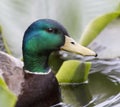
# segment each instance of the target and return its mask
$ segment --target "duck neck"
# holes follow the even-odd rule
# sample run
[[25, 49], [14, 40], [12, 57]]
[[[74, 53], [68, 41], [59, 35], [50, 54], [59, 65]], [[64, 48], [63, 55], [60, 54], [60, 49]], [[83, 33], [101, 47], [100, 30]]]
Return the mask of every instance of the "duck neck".
[[38, 54], [40, 55], [23, 55], [24, 59], [24, 69], [30, 71], [32, 73], [36, 73], [34, 72], [39, 73], [47, 73], [49, 71], [49, 67], [48, 63], [49, 55], [51, 54], [44, 55], [40, 54], [42, 55]]

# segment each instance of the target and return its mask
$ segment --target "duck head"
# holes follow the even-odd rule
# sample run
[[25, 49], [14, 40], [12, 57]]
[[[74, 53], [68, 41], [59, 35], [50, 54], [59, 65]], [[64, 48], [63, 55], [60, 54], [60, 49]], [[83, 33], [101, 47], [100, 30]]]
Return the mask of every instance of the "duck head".
[[48, 58], [51, 52], [59, 50], [63, 50], [67, 51], [72, 52], [83, 55], [91, 55], [95, 56], [97, 54], [91, 50], [87, 48], [82, 46], [74, 41], [69, 35], [65, 28], [60, 24], [54, 20], [48, 19], [41, 19], [31, 24], [25, 32], [23, 40], [23, 48], [22, 46], [23, 51], [24, 67], [24, 69], [28, 70], [32, 72], [47, 72], [49, 68], [48, 63]]

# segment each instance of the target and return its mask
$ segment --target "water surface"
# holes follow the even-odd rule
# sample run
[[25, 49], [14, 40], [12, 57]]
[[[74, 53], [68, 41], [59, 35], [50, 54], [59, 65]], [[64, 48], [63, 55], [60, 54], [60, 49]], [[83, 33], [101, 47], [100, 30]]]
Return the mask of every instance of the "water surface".
[[88, 59], [88, 60], [93, 62], [92, 66], [87, 83], [81, 84], [63, 85], [61, 85], [62, 96], [64, 104], [66, 104], [67, 105], [63, 107], [66, 107], [102, 107], [120, 107], [120, 59], [119, 58], [115, 59], [108, 59], [104, 60], [96, 59], [92, 60]]

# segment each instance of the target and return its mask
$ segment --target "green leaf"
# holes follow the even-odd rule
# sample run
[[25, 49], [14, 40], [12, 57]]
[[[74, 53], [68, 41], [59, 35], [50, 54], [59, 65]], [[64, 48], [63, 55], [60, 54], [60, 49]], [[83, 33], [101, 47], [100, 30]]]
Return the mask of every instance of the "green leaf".
[[120, 14], [120, 13], [118, 10], [117, 12], [113, 12], [109, 13], [99, 16], [90, 22], [84, 31], [80, 39], [80, 44], [86, 46], [88, 46], [96, 37], [96, 35], [97, 37], [99, 33], [112, 21], [117, 18]]
[[15, 104], [17, 99], [15, 95], [11, 92], [9, 90], [7, 86], [3, 80], [3, 79], [0, 78], [0, 107], [14, 107]]
[[2, 27], [0, 25], [0, 35], [2, 32]]
[[0, 86], [6, 88], [7, 90], [7, 85], [6, 84], [3, 80], [3, 79], [0, 78]]
[[60, 69], [56, 75], [57, 79], [58, 79], [59, 83], [78, 83], [85, 82], [88, 78], [89, 71], [91, 67], [91, 62], [82, 62], [75, 60], [68, 60], [70, 61], [65, 61], [62, 65]]

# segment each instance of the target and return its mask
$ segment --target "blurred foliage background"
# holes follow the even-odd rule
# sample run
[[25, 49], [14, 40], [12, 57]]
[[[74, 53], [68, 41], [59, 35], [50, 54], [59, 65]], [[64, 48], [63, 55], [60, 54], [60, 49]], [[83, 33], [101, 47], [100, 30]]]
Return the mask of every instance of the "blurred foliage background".
[[2, 27], [2, 35], [6, 43], [7, 49], [8, 52], [13, 54], [16, 57], [20, 58], [21, 56], [21, 47], [22, 39], [25, 29], [34, 21], [41, 18], [51, 18], [56, 20], [63, 24], [68, 30], [69, 34], [75, 39], [79, 42], [80, 36], [88, 23], [97, 16], [110, 12], [112, 12], [118, 10], [120, 5], [120, 0], [102, 0], [98, 1], [94, 0], [67, 0], [63, 1], [57, 0], [35, 0], [37, 1], [31, 0], [27, 1], [21, 0], [1, 0], [0, 7], [0, 24]]

